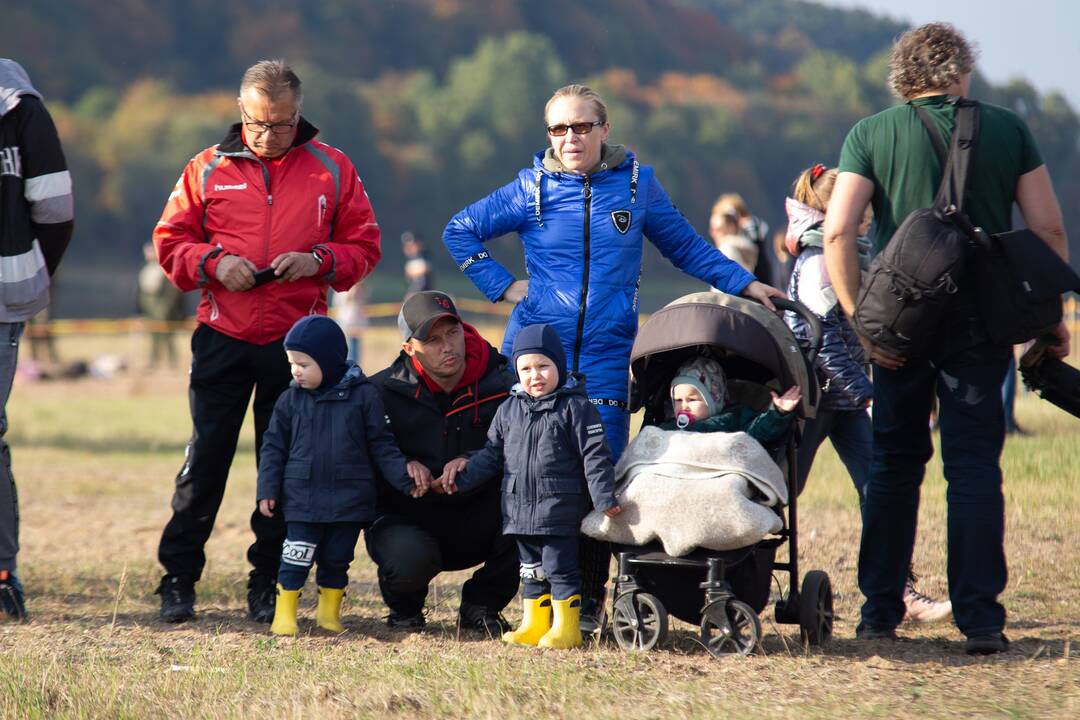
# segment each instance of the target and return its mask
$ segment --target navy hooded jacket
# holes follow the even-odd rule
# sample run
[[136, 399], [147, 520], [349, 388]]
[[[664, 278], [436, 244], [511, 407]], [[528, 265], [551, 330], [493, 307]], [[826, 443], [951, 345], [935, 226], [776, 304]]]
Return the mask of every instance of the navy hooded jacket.
[[274, 512], [283, 512], [286, 522], [352, 522], [369, 523], [374, 520], [376, 491], [375, 468], [398, 490], [408, 494], [414, 486], [406, 471], [406, 459], [397, 446], [391, 433], [379, 392], [357, 366], [353, 365], [334, 387], [313, 392], [299, 387], [295, 382], [279, 397], [261, 446], [258, 478], [257, 499], [273, 498], [278, 502]]
[[629, 357], [638, 324], [638, 289], [642, 268], [643, 238], [648, 238], [677, 268], [725, 292], [738, 294], [755, 278], [706, 242], [677, 210], [649, 167], [640, 165], [628, 151], [622, 163], [587, 176], [549, 170], [543, 164], [544, 152], [536, 153], [532, 168], [523, 169], [515, 180], [457, 214], [447, 225], [442, 239], [463, 272], [494, 303], [516, 279], [485, 250], [483, 243], [511, 232], [520, 234], [529, 276], [529, 294], [514, 309], [504, 335], [503, 354], [508, 356], [518, 329], [538, 322], [552, 325], [562, 339], [570, 370], [587, 376], [589, 396], [598, 407], [614, 457], [618, 458], [628, 440], [629, 418], [626, 412]]
[[571, 375], [563, 386], [547, 395], [533, 399], [518, 384], [510, 397], [499, 408], [492, 422], [485, 447], [471, 457], [465, 471], [456, 479], [459, 489], [464, 491], [502, 474], [503, 534], [573, 536], [580, 534], [580, 523], [592, 506], [603, 511], [617, 505], [614, 493], [614, 467], [599, 415], [587, 396], [581, 375]]

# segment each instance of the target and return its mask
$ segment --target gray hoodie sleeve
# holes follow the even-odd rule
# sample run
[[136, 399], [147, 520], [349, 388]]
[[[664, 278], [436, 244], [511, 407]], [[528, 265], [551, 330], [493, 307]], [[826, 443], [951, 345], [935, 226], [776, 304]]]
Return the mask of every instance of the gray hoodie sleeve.
[[568, 404], [570, 434], [576, 444], [582, 458], [586, 479], [594, 508], [603, 511], [618, 505], [615, 495], [615, 481], [612, 457], [600, 415], [594, 406], [586, 399], [582, 398]]

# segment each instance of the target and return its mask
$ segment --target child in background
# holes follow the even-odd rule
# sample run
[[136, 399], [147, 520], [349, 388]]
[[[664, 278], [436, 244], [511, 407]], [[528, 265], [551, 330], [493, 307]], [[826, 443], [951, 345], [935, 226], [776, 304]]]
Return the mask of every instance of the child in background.
[[[822, 329], [822, 343], [815, 361], [815, 368], [821, 381], [821, 398], [816, 416], [805, 424], [797, 453], [797, 486], [799, 493], [805, 485], [818, 448], [828, 438], [848, 471], [862, 504], [870, 474], [873, 441], [872, 424], [868, 411], [873, 395], [868, 363], [861, 343], [838, 301], [826, 268], [823, 250], [823, 222], [838, 171], [818, 164], [803, 171], [793, 184], [793, 196], [785, 199], [789, 223], [785, 246], [797, 258], [788, 289], [788, 298], [801, 302], [819, 318]], [[911, 573], [905, 587], [906, 620], [929, 622], [944, 620], [951, 615], [951, 603], [937, 601], [917, 591], [914, 586], [915, 576]], [[806, 321], [789, 311], [784, 317], [798, 339], [805, 340], [811, 335]], [[859, 236], [866, 236], [872, 220], [872, 211], [868, 208], [859, 229]]]
[[554, 328], [539, 323], [522, 329], [514, 339], [512, 357], [520, 382], [499, 409], [491, 425], [486, 446], [470, 459], [448, 468], [440, 479], [446, 492], [468, 488], [480, 482], [502, 475], [503, 534], [516, 536], [523, 584], [523, 619], [519, 628], [502, 635], [506, 643], [564, 649], [580, 646], [581, 575], [578, 564], [580, 526], [591, 505], [612, 517], [621, 512], [614, 494], [614, 470], [600, 415], [587, 397], [583, 376], [567, 373], [563, 345]]
[[801, 400], [801, 391], [797, 385], [790, 388], [782, 395], [772, 394], [772, 403], [766, 411], [758, 413], [748, 406], [728, 402], [726, 376], [718, 361], [710, 358], [699, 357], [681, 366], [669, 386], [675, 418], [660, 425], [663, 430], [682, 429], [693, 432], [745, 432], [767, 448], [786, 432], [794, 416], [793, 411]]
[[387, 426], [381, 397], [357, 365], [347, 361], [346, 339], [338, 324], [326, 317], [313, 315], [298, 320], [283, 340], [295, 382], [278, 399], [260, 451], [257, 499], [260, 512], [267, 517], [282, 511], [288, 528], [278, 575], [276, 608], [271, 630], [274, 635], [297, 635], [297, 605], [311, 565], [315, 564], [319, 595], [316, 617], [318, 626], [333, 632], [344, 632], [339, 612], [347, 581], [347, 573], [360, 532], [374, 520], [376, 467], [398, 490], [419, 498], [430, 486], [430, 473], [421, 463], [405, 460]]

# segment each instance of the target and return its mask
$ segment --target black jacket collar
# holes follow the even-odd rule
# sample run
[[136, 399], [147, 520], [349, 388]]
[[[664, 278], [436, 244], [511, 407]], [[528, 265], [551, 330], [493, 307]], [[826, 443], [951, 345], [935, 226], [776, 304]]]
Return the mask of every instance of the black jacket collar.
[[[221, 154], [234, 155], [247, 153], [252, 154], [249, 148], [244, 144], [241, 129], [241, 123], [237, 122], [230, 126], [229, 130], [218, 146], [217, 153]], [[315, 138], [319, 132], [318, 128], [313, 125], [302, 116], [299, 121], [297, 135], [290, 147], [295, 148], [308, 142]]]

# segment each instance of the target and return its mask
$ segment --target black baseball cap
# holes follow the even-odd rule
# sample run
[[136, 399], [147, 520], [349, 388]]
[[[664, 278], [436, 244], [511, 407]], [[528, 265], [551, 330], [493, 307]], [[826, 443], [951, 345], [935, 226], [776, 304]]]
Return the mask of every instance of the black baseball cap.
[[404, 342], [412, 338], [426, 341], [432, 327], [438, 320], [447, 317], [452, 317], [460, 322], [460, 315], [452, 299], [445, 293], [438, 291], [422, 291], [411, 296], [403, 304], [398, 316], [398, 326]]

